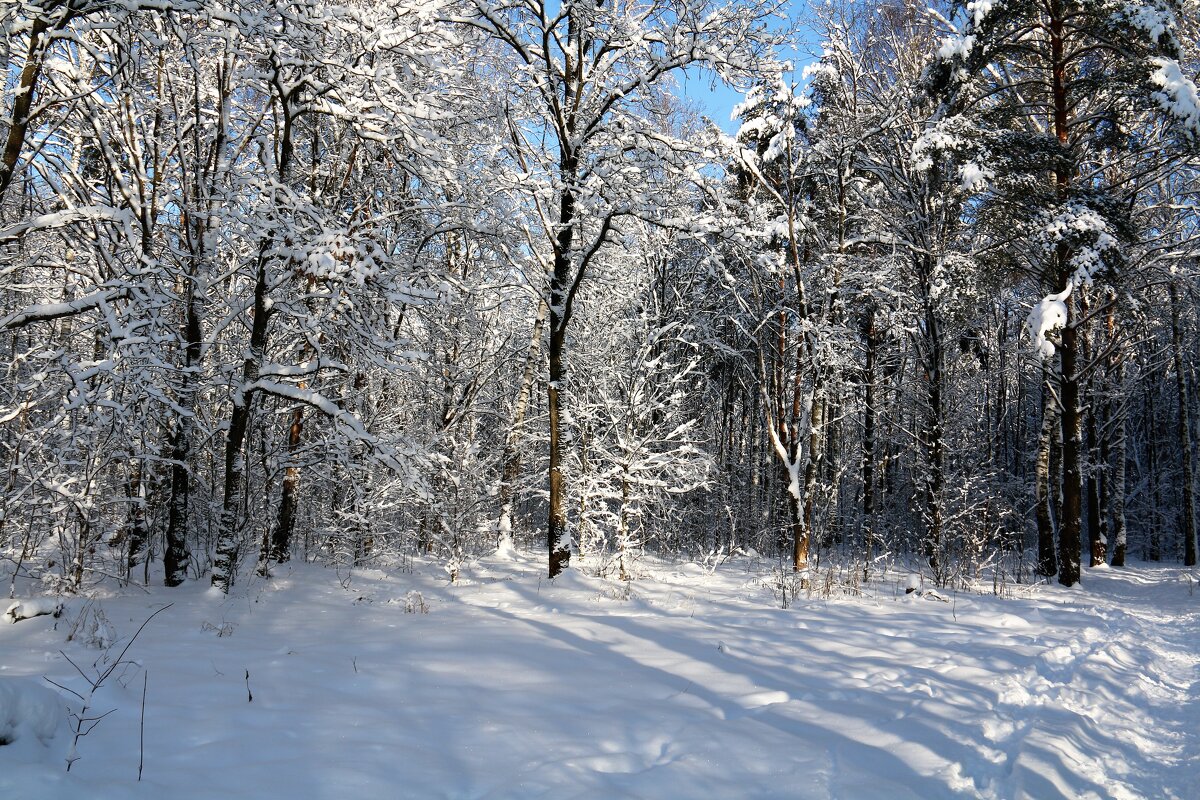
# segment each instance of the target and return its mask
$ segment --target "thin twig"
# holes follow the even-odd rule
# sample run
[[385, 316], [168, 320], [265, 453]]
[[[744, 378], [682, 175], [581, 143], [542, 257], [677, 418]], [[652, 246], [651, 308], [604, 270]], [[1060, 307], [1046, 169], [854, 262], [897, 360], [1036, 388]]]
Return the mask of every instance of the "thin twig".
[[139, 734], [139, 752], [138, 783], [142, 778], [144, 759], [144, 727], [146, 700], [148, 681], [148, 669], [144, 673], [144, 678], [141, 708]]
[[105, 680], [115, 669], [121, 663], [125, 654], [149, 622], [160, 613], [173, 606], [173, 603], [169, 603], [154, 612], [142, 623], [121, 652], [117, 658], [99, 678], [96, 682], [97, 686]]

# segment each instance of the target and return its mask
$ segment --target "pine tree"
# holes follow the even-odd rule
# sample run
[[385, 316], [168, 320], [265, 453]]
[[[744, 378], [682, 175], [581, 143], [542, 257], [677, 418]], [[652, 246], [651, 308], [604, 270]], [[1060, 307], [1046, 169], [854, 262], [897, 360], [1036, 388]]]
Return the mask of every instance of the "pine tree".
[[[1089, 318], [1081, 310], [1081, 294], [1096, 280], [1119, 281], [1125, 245], [1135, 236], [1122, 195], [1129, 188], [1112, 184], [1113, 168], [1146, 158], [1150, 164], [1125, 173], [1136, 175], [1163, 168], [1163, 154], [1154, 141], [1139, 140], [1137, 123], [1149, 115], [1164, 115], [1176, 124], [1184, 141], [1200, 136], [1200, 116], [1193, 104], [1197, 89], [1178, 66], [1179, 44], [1175, 36], [1177, 3], [1077, 2], [1073, 0], [970, 1], [952, 6], [956, 32], [944, 39], [927, 75], [928, 88], [943, 100], [944, 117], [933, 132], [938, 147], [968, 131], [978, 147], [980, 166], [994, 176], [983, 195], [989, 211], [1008, 220], [1028, 254], [1025, 265], [1046, 295], [1031, 317], [1030, 326], [1048, 368], [1047, 395], [1056, 399], [1062, 443], [1058, 547], [1058, 580], [1067, 587], [1079, 582], [1083, 517], [1084, 418], [1087, 412], [1084, 337]], [[1045, 462], [1054, 430], [1045, 424], [1038, 459]]]

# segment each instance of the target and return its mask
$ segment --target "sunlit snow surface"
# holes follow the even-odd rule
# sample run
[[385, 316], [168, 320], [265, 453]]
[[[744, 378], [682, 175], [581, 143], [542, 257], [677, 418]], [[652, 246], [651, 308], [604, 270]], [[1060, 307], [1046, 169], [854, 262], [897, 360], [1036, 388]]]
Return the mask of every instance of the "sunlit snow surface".
[[[1200, 798], [1200, 596], [1195, 572], [1153, 565], [1085, 571], [1083, 589], [1013, 587], [1008, 598], [944, 592], [947, 602], [904, 594], [908, 574], [890, 573], [863, 598], [801, 599], [786, 611], [775, 606], [764, 564], [727, 563], [711, 575], [697, 565], [649, 565], [626, 600], [619, 585], [571, 573], [552, 584], [540, 576], [540, 561], [523, 555], [474, 565], [460, 586], [447, 586], [437, 564], [406, 571], [347, 573], [302, 565], [238, 585], [227, 600], [197, 585], [105, 596], [99, 606], [123, 639], [164, 602], [176, 603], [150, 624], [95, 701], [96, 712], [117, 709], [78, 745], [79, 761], [64, 775], [62, 731], [34, 697], [40, 719], [21, 723], [26, 731], [55, 729], [54, 746], [0, 746], [0, 797], [5, 798], [789, 798]], [[48, 678], [84, 694], [85, 683], [59, 652], [60, 648], [87, 672], [102, 652], [65, 637], [83, 601], [72, 600], [62, 618], [40, 617], [0, 627], [0, 687], [14, 677]], [[143, 781], [136, 783], [143, 670], [148, 670]], [[37, 684], [17, 681], [25, 689], [0, 692], [0, 704]]]

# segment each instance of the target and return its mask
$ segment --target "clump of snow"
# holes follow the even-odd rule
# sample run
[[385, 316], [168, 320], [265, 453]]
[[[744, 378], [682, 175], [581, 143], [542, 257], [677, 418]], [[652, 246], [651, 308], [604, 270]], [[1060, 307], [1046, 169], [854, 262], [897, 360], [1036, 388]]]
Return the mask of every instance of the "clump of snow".
[[1147, 34], [1151, 41], [1158, 43], [1167, 35], [1169, 42], [1174, 43], [1175, 17], [1171, 10], [1159, 4], [1145, 5], [1138, 3], [1126, 3], [1120, 10], [1113, 15], [1117, 21], [1131, 26]]
[[1161, 57], [1151, 57], [1149, 61], [1153, 68], [1150, 77], [1151, 82], [1160, 88], [1150, 96], [1164, 111], [1179, 121], [1190, 138], [1200, 137], [1200, 94], [1195, 83], [1183, 73], [1179, 65], [1175, 60]]
[[836, 67], [828, 61], [822, 60], [805, 66], [802, 72], [802, 79], [807, 80], [811, 78], [823, 78], [831, 82], [838, 80], [840, 76]]
[[88, 601], [71, 622], [69, 631], [66, 638], [68, 642], [74, 641], [83, 643], [87, 647], [104, 650], [112, 646], [115, 642], [117, 637], [112, 625], [100, 604], [94, 601]]
[[387, 256], [379, 245], [367, 238], [354, 237], [345, 231], [323, 231], [301, 246], [281, 246], [278, 250], [281, 255], [291, 259], [297, 273], [318, 280], [352, 283], [360, 286], [381, 274], [382, 266], [387, 263]]
[[414, 613], [427, 614], [429, 610], [428, 606], [423, 595], [418, 591], [413, 590], [408, 592], [404, 598], [405, 613]]
[[938, 53], [939, 57], [947, 61], [952, 60], [957, 57], [965, 59], [969, 55], [975, 44], [975, 35], [970, 35], [960, 36], [956, 35], [943, 38], [942, 42], [939, 48]]
[[972, 0], [966, 4], [966, 11], [971, 17], [972, 26], [976, 28], [980, 27], [986, 18], [996, 7], [1000, 5], [997, 0]]
[[13, 623], [38, 616], [47, 615], [58, 617], [62, 614], [63, 608], [61, 601], [51, 598], [37, 598], [25, 600], [17, 600], [10, 604], [0, 619]]
[[1120, 256], [1118, 240], [1110, 233], [1107, 220], [1095, 210], [1081, 203], [1069, 203], [1054, 212], [1046, 212], [1040, 234], [1044, 251], [1051, 254], [1061, 245], [1066, 244], [1070, 249], [1070, 262], [1073, 269], [1072, 279], [1076, 285], [1091, 286], [1094, 278]]
[[940, 153], [962, 151], [969, 143], [972, 137], [968, 122], [960, 117], [952, 117], [939, 121], [922, 132], [913, 143], [910, 159], [915, 171], [926, 172], [933, 167], [935, 157]]
[[[763, 87], [760, 85], [753, 85], [746, 93], [742, 100], [734, 104], [730, 112], [730, 121], [749, 115], [764, 103], [763, 91]], [[744, 125], [737, 135], [740, 137], [742, 131], [746, 130]]]
[[1065, 302], [1073, 290], [1073, 283], [1069, 281], [1062, 292], [1045, 297], [1031, 309], [1025, 325], [1032, 338], [1035, 349], [1043, 359], [1050, 359], [1056, 351], [1054, 344], [1048, 339], [1048, 334], [1065, 326], [1068, 318], [1068, 310]]
[[502, 534], [495, 552], [492, 556], [500, 560], [511, 561], [515, 556], [515, 550], [510, 527], [507, 534]]
[[981, 191], [987, 188], [995, 178], [994, 172], [973, 162], [967, 162], [959, 169], [960, 181], [960, 188], [965, 192], [974, 192]]
[[786, 153], [794, 140], [796, 120], [801, 110], [812, 104], [810, 99], [797, 91], [782, 72], [776, 75], [771, 85], [758, 85], [751, 88], [744, 100], [733, 108], [732, 118], [744, 120], [737, 134], [737, 139], [741, 142], [766, 140], [767, 144], [760, 158], [751, 150], [744, 150], [740, 156], [747, 164], [770, 163]]
[[42, 762], [57, 760], [68, 744], [68, 724], [66, 704], [60, 695], [30, 678], [20, 677], [0, 677], [0, 772], [4, 771], [4, 765], [31, 761]]

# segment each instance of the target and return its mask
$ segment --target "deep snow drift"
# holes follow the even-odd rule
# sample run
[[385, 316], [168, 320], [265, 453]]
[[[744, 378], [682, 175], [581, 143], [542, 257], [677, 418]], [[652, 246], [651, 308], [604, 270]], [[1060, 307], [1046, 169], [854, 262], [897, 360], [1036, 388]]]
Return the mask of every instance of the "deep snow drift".
[[[1111, 797], [1200, 798], [1200, 595], [1195, 572], [1153, 565], [1087, 571], [1083, 589], [1012, 587], [1007, 598], [947, 593], [946, 602], [903, 594], [907, 575], [890, 574], [864, 598], [800, 599], [788, 609], [777, 608], [764, 567], [729, 563], [712, 573], [694, 564], [650, 566], [626, 596], [621, 585], [571, 573], [552, 583], [540, 577], [541, 561], [522, 556], [476, 564], [459, 585], [447, 586], [439, 568], [346, 573], [299, 565], [268, 581], [248, 580], [226, 599], [197, 585], [68, 600], [62, 618], [44, 616], [0, 626], [0, 730], [21, 731], [15, 744], [0, 746], [1, 798], [623, 798], [996, 798]], [[79, 742], [72, 770], [64, 773], [72, 733], [53, 710], [53, 698], [78, 713], [81, 702], [44, 678], [87, 697], [89, 687], [61, 651], [92, 678], [103, 671], [146, 617], [169, 601], [175, 604], [152, 621], [94, 697], [91, 717], [115, 709]], [[143, 681], [146, 687], [143, 781], [137, 782]]]

